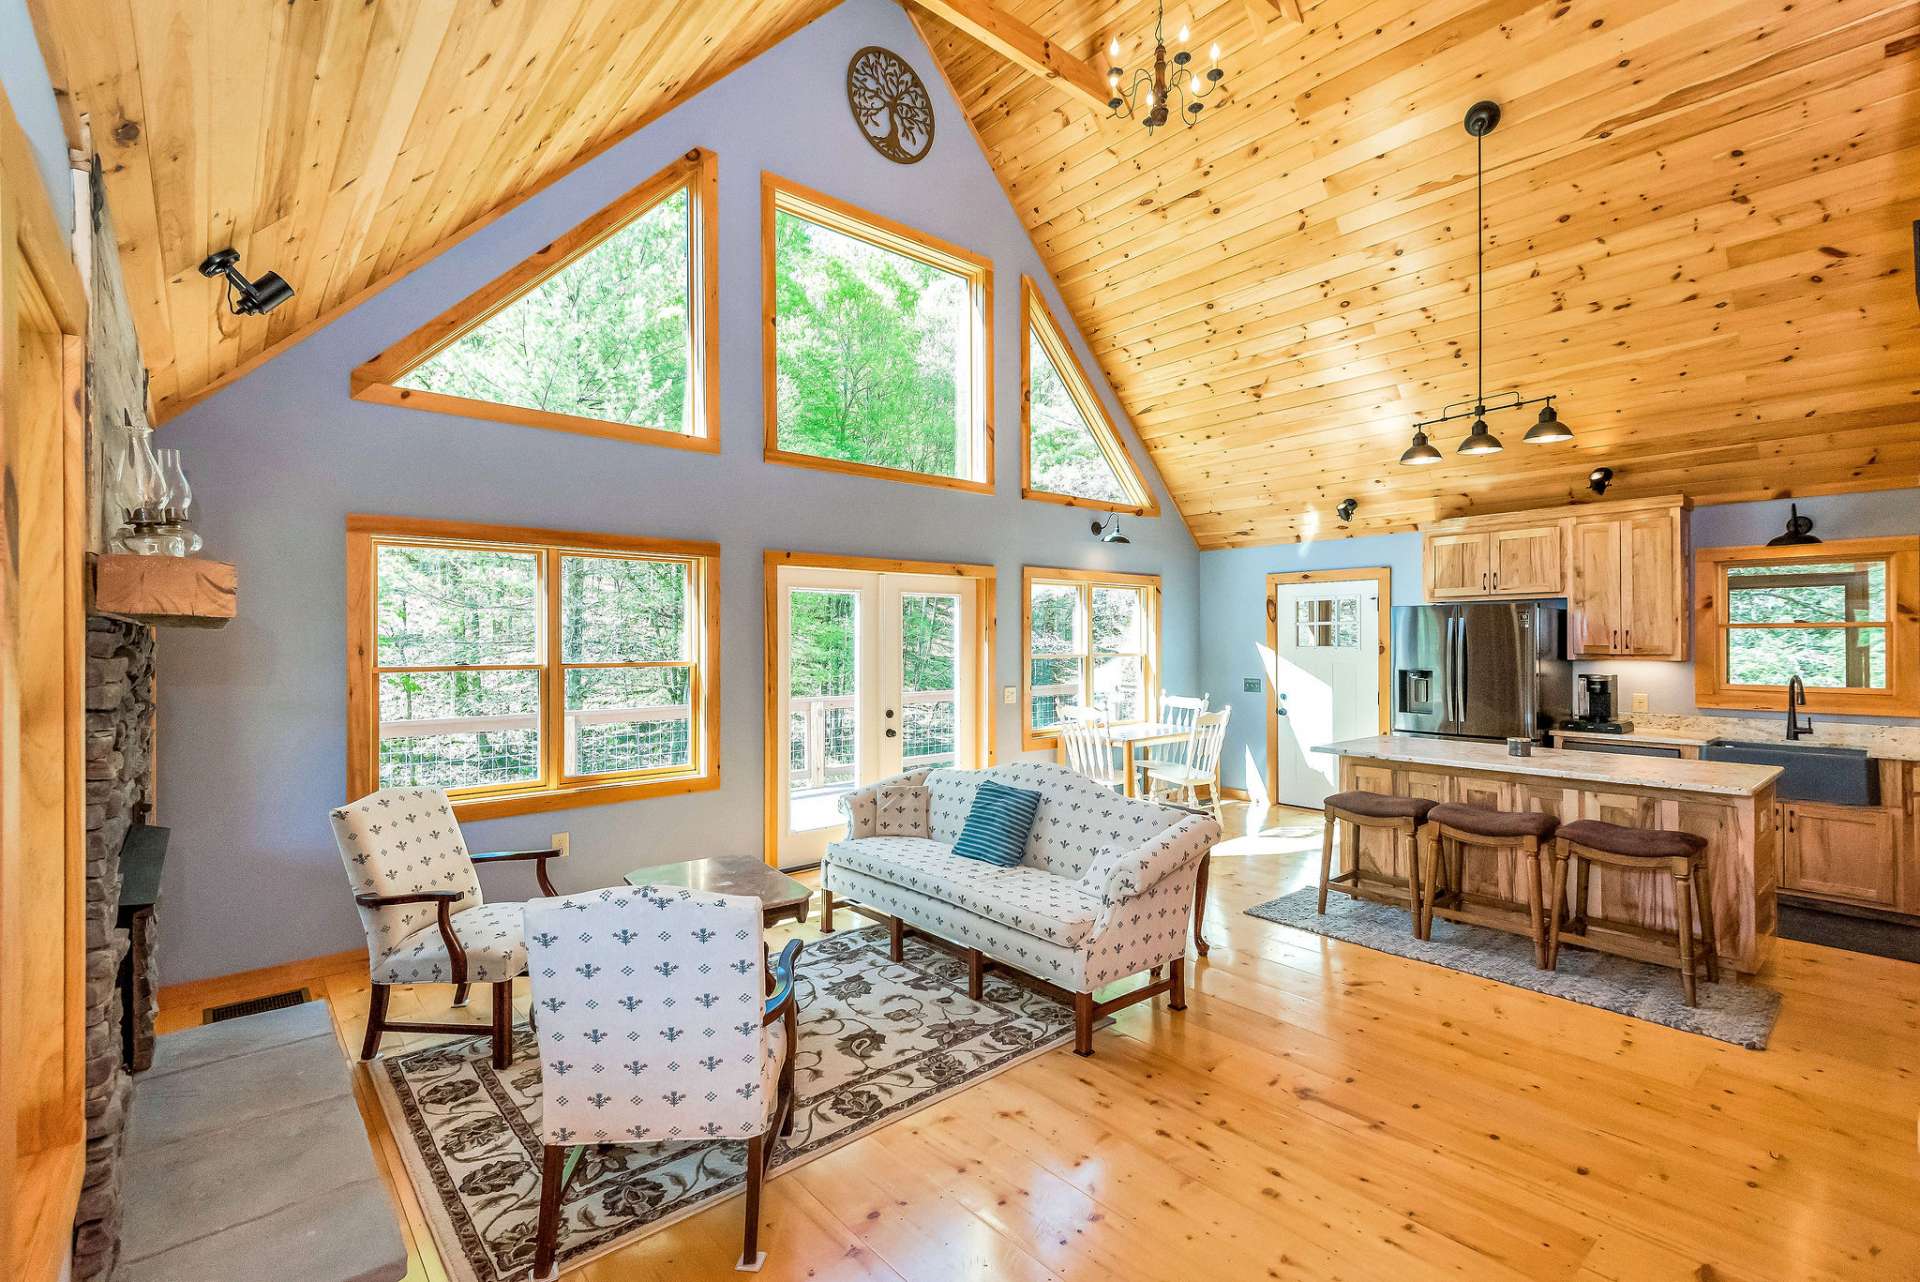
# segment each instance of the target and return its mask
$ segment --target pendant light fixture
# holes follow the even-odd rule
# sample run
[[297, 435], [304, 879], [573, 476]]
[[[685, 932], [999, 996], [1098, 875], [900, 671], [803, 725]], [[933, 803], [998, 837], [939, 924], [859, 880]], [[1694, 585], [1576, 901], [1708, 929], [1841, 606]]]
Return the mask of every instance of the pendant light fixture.
[[1559, 418], [1552, 404], [1554, 395], [1525, 398], [1518, 392], [1497, 393], [1491, 406], [1484, 390], [1484, 139], [1502, 119], [1499, 106], [1492, 101], [1480, 101], [1468, 110], [1463, 125], [1476, 142], [1476, 250], [1477, 370], [1475, 399], [1447, 404], [1439, 417], [1415, 423], [1412, 442], [1399, 461], [1407, 465], [1431, 465], [1444, 461], [1444, 456], [1430, 444], [1424, 428], [1472, 416], [1470, 432], [1455, 449], [1461, 455], [1480, 456], [1500, 453], [1505, 447], [1486, 422], [1487, 413], [1541, 405], [1537, 420], [1522, 439], [1525, 444], [1543, 444], [1572, 440], [1574, 433]]

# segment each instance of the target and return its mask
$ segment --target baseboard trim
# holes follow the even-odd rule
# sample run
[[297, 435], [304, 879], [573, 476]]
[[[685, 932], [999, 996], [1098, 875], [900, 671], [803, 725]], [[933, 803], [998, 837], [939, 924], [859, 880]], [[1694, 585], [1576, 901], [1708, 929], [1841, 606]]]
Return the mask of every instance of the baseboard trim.
[[209, 1005], [232, 999], [234, 989], [250, 993], [302, 986], [298, 981], [312, 976], [364, 970], [368, 962], [364, 947], [340, 952], [160, 987], [155, 996], [162, 1014], [176, 1010], [200, 1011]]

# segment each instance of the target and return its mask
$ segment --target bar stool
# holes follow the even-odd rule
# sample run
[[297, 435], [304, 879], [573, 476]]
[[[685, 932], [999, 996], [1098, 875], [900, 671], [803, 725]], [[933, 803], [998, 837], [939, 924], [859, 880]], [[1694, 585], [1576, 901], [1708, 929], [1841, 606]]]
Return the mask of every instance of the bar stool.
[[1422, 798], [1386, 795], [1360, 791], [1349, 791], [1331, 795], [1324, 801], [1325, 819], [1317, 912], [1325, 915], [1329, 885], [1337, 882], [1351, 890], [1359, 884], [1360, 872], [1357, 854], [1354, 866], [1333, 877], [1331, 873], [1336, 819], [1356, 828], [1391, 829], [1396, 847], [1401, 833], [1407, 837], [1410, 869], [1410, 905], [1418, 921], [1418, 830], [1436, 803]]
[[1592, 882], [1581, 861], [1628, 870], [1669, 873], [1674, 882], [1678, 963], [1686, 1006], [1696, 1006], [1696, 966], [1693, 943], [1696, 902], [1708, 982], [1719, 981], [1711, 879], [1705, 854], [1707, 839], [1683, 831], [1635, 828], [1594, 820], [1577, 820], [1560, 827], [1555, 845], [1551, 901], [1554, 907], [1548, 940], [1548, 967], [1556, 967], [1561, 930], [1560, 923], [1569, 863], [1573, 866], [1574, 908], [1568, 934], [1585, 935]]
[[1466, 850], [1513, 851], [1525, 857], [1528, 875], [1527, 897], [1537, 968], [1548, 968], [1549, 940], [1543, 913], [1540, 855], [1542, 845], [1552, 838], [1558, 825], [1556, 817], [1538, 812], [1510, 812], [1456, 803], [1445, 803], [1432, 808], [1422, 832], [1420, 879], [1420, 906], [1416, 920], [1417, 937], [1429, 940], [1438, 883], [1442, 875], [1442, 841], [1452, 839], [1460, 850], [1460, 873], [1448, 876], [1456, 903], [1464, 899], [1464, 863]]

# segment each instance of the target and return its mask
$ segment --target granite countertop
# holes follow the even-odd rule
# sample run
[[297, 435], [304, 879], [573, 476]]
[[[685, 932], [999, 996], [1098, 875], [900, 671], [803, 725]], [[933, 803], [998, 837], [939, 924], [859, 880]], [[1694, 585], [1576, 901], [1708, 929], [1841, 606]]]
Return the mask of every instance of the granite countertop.
[[[1631, 717], [1635, 730], [1623, 735], [1581, 731], [1555, 731], [1582, 738], [1633, 741], [1655, 744], [1697, 745], [1715, 738], [1786, 743], [1784, 714], [1770, 717], [1724, 717], [1700, 715], [1639, 714]], [[1820, 747], [1864, 748], [1873, 758], [1920, 762], [1920, 726], [1829, 721], [1814, 713], [1814, 730], [1797, 741], [1801, 745]]]
[[1643, 787], [1732, 796], [1751, 796], [1773, 782], [1782, 771], [1778, 767], [1747, 764], [1608, 754], [1536, 747], [1530, 757], [1510, 757], [1503, 743], [1403, 735], [1384, 735], [1350, 740], [1315, 747], [1315, 752], [1444, 768], [1479, 770], [1628, 787]]

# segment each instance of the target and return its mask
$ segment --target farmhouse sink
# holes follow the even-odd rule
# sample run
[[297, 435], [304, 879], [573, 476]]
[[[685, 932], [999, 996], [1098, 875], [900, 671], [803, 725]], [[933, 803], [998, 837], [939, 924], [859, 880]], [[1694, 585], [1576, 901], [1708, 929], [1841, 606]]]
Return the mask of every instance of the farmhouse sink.
[[1776, 781], [1776, 796], [1781, 800], [1803, 800], [1844, 805], [1875, 806], [1879, 804], [1879, 771], [1866, 750], [1794, 743], [1713, 739], [1702, 746], [1701, 759], [1778, 766], [1784, 771]]

